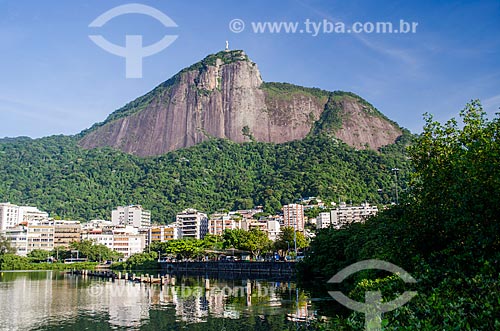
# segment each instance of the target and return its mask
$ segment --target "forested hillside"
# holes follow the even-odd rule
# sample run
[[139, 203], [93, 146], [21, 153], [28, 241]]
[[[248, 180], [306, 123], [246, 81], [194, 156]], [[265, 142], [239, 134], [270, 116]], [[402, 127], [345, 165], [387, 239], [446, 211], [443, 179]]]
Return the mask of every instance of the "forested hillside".
[[356, 150], [335, 139], [324, 136], [309, 137], [303, 140], [280, 144], [251, 142], [239, 144], [227, 140], [213, 139], [191, 148], [176, 151], [157, 157], [141, 158], [107, 148], [87, 150], [80, 148], [75, 137], [55, 136], [33, 140], [28, 138], [0, 139], [0, 200], [23, 205], [34, 205], [56, 217], [79, 220], [100, 219], [109, 219], [111, 210], [117, 205], [140, 204], [151, 210], [153, 221], [170, 222], [178, 211], [190, 207], [210, 212], [222, 209], [249, 208], [255, 205], [263, 205], [268, 212], [278, 211], [282, 204], [289, 203], [303, 196], [321, 196], [324, 200], [381, 203], [390, 203], [394, 197], [394, 177], [390, 170], [394, 167], [400, 168], [400, 190], [404, 190], [409, 166], [404, 150], [412, 136], [406, 132], [396, 144], [386, 146], [379, 152], [368, 150]]

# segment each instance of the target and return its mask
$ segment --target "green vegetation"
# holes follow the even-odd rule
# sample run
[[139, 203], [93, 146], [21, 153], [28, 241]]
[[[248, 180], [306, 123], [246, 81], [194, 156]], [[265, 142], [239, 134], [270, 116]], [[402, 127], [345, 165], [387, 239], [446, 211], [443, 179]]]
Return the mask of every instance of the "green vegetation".
[[314, 124], [313, 128], [311, 129], [311, 133], [317, 135], [323, 133], [335, 133], [335, 131], [341, 128], [342, 124], [342, 106], [338, 100], [334, 96], [330, 96], [320, 117]]
[[69, 250], [63, 251], [58, 252], [59, 256], [63, 255], [64, 258], [67, 258], [71, 256], [71, 250], [77, 250], [80, 258], [86, 258], [90, 261], [96, 262], [107, 261], [114, 261], [119, 259], [123, 257], [123, 254], [110, 249], [106, 246], [101, 244], [96, 245], [93, 241], [89, 240], [83, 240], [80, 242], [72, 242]]
[[[424, 131], [410, 149], [410, 156], [415, 170], [411, 179], [411, 186], [401, 199], [401, 204], [385, 211], [363, 224], [355, 224], [340, 230], [329, 229], [320, 231], [311, 244], [309, 255], [301, 266], [302, 281], [323, 279], [323, 284], [341, 269], [358, 261], [375, 258], [391, 262], [404, 268], [418, 280], [417, 286], [409, 287], [418, 292], [418, 296], [403, 307], [384, 315], [384, 330], [498, 330], [500, 326], [499, 278], [500, 274], [500, 229], [499, 225], [500, 206], [497, 201], [500, 194], [500, 118], [488, 121], [478, 102], [472, 102], [460, 113], [464, 125], [461, 129], [454, 119], [442, 124], [433, 121], [431, 116], [427, 116]], [[381, 290], [387, 301], [409, 288], [394, 276], [372, 271], [359, 273], [348, 279], [343, 286], [343, 292], [361, 302], [366, 291]], [[347, 318], [336, 319], [320, 327], [339, 330], [362, 330], [364, 321], [363, 314], [355, 313]]]
[[248, 231], [240, 229], [229, 230], [225, 230], [223, 236], [223, 247], [227, 249], [232, 248], [249, 252], [253, 258], [259, 257], [262, 253], [266, 253], [272, 251], [272, 242], [268, 238], [266, 233], [258, 229], [254, 228]]
[[274, 249], [279, 252], [282, 257], [289, 255], [291, 251], [294, 251], [295, 247], [295, 239], [297, 244], [297, 249], [301, 249], [305, 248], [309, 246], [309, 244], [303, 233], [298, 231], [294, 234], [294, 227], [284, 227], [279, 235], [277, 239], [274, 243]]
[[[267, 97], [271, 100], [282, 100], [289, 101], [295, 96], [300, 95], [310, 97], [317, 100], [318, 104], [324, 104], [324, 109], [318, 121], [314, 122], [314, 115], [310, 113], [310, 121], [314, 124], [311, 130], [311, 135], [318, 135], [324, 133], [330, 134], [341, 128], [343, 120], [342, 108], [343, 109], [342, 103], [347, 99], [352, 99], [363, 106], [363, 111], [371, 115], [381, 118], [399, 128], [399, 125], [385, 116], [370, 103], [361, 97], [351, 92], [339, 91], [331, 92], [317, 88], [309, 88], [287, 83], [265, 82], [261, 85], [261, 89], [265, 92]], [[408, 130], [404, 134], [409, 135]]]
[[158, 270], [159, 268], [158, 259], [158, 255], [156, 251], [152, 251], [150, 252], [146, 252], [134, 254], [129, 257], [125, 262], [121, 262], [113, 263], [111, 267], [115, 270]]
[[330, 92], [317, 88], [312, 88], [304, 87], [288, 83], [268, 82], [263, 82], [260, 88], [271, 98], [278, 98], [288, 100], [291, 96], [299, 94], [301, 95], [305, 95], [326, 101], [328, 99]]
[[[85, 240], [79, 243], [74, 242], [69, 249], [59, 248], [52, 251], [40, 250], [33, 250], [25, 257], [15, 255], [15, 249], [10, 246], [10, 241], [0, 236], [0, 270], [56, 270], [75, 269], [80, 270], [85, 269], [92, 270], [96, 266], [98, 261], [111, 260], [116, 260], [123, 255], [111, 250], [103, 245], [93, 245], [92, 241]], [[77, 256], [71, 253], [72, 250], [78, 250], [79, 258], [87, 258], [89, 262], [83, 262], [68, 264], [62, 263], [66, 258], [75, 257]]]
[[229, 51], [221, 51], [217, 53], [209, 55], [202, 60], [182, 70], [180, 73], [197, 70], [204, 70], [208, 66], [215, 66], [217, 59], [221, 60], [223, 64], [228, 64], [233, 63], [239, 61], [249, 61], [248, 56], [241, 50], [233, 50]]
[[400, 168], [400, 192], [406, 188], [407, 179], [411, 169], [403, 150], [409, 139], [403, 139], [394, 146], [383, 149], [380, 153], [368, 150], [357, 151], [338, 141], [327, 137], [310, 137], [303, 140], [280, 144], [270, 144], [254, 142], [239, 144], [227, 140], [213, 139], [188, 149], [178, 150], [158, 157], [142, 158], [126, 154], [109, 148], [86, 150], [78, 147], [75, 137], [53, 136], [40, 139], [21, 138], [0, 140], [0, 200], [22, 205], [33, 205], [50, 213], [52, 217], [78, 220], [109, 219], [112, 208], [120, 205], [139, 204], [152, 211], [153, 221], [164, 223], [171, 222], [179, 211], [191, 207], [210, 213], [222, 209], [236, 209], [263, 204], [266, 213], [276, 212], [284, 204], [296, 201], [303, 196], [320, 196], [327, 201], [344, 201], [380, 203], [390, 203], [393, 198], [394, 182], [390, 169], [394, 167]]
[[0, 254], [0, 270], [64, 270], [71, 269], [82, 270], [84, 269], [89, 270], [93, 270], [98, 263], [92, 262], [83, 262], [68, 264], [57, 262], [58, 263], [44, 262], [39, 262], [37, 258], [24, 257], [13, 254]]

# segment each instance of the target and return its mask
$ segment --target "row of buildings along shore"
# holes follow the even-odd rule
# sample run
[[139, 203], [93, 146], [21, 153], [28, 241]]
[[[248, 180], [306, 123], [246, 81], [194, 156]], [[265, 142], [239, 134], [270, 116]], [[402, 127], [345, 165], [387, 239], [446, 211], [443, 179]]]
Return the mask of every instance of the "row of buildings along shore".
[[[151, 223], [151, 212], [138, 205], [120, 206], [111, 211], [111, 220], [93, 220], [86, 222], [67, 220], [57, 220], [49, 217], [48, 213], [31, 206], [19, 206], [9, 203], [0, 203], [0, 234], [10, 240], [18, 255], [25, 256], [34, 250], [46, 250], [67, 249], [73, 241], [90, 240], [123, 254], [125, 259], [136, 253], [142, 252], [146, 246], [152, 243], [186, 238], [203, 239], [207, 234], [222, 235], [226, 229], [237, 229], [250, 230], [256, 228], [267, 233], [270, 240], [276, 240], [283, 227], [292, 227], [310, 237], [315, 235], [304, 226], [308, 223], [319, 229], [332, 227], [338, 229], [347, 224], [361, 222], [378, 212], [378, 208], [367, 203], [357, 206], [347, 205], [346, 203], [334, 204], [331, 209], [326, 208], [320, 199], [312, 198], [302, 199], [300, 203], [284, 205], [281, 214], [262, 217], [262, 208], [224, 212], [209, 215], [194, 209], [187, 209], [177, 214], [175, 222], [167, 225], [156, 225]], [[307, 219], [303, 210], [318, 207], [324, 210], [316, 218]]]

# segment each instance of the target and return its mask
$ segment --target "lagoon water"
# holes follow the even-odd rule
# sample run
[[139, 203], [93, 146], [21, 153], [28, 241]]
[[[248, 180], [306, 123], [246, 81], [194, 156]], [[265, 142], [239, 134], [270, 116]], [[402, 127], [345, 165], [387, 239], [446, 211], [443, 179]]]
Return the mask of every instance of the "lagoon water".
[[335, 304], [326, 298], [318, 299], [311, 298], [307, 292], [297, 287], [295, 282], [240, 279], [226, 280], [210, 278], [208, 291], [205, 277], [171, 276], [176, 278], [175, 285], [142, 284], [121, 280], [112, 281], [66, 274], [58, 271], [36, 272], [0, 272], [0, 330], [202, 330], [206, 331], [237, 330], [312, 330], [315, 319], [322, 317], [321, 313]]

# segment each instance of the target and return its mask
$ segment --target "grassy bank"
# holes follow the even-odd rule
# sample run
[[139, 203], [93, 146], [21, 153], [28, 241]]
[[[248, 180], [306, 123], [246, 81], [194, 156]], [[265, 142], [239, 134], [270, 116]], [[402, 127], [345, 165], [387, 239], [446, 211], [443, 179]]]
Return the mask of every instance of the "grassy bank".
[[85, 262], [68, 264], [57, 262], [58, 263], [38, 262], [33, 262], [30, 258], [19, 256], [12, 254], [4, 254], [0, 256], [0, 270], [6, 271], [9, 270], [60, 270], [71, 269], [82, 270], [84, 269], [89, 270], [93, 270], [97, 266], [98, 262]]

